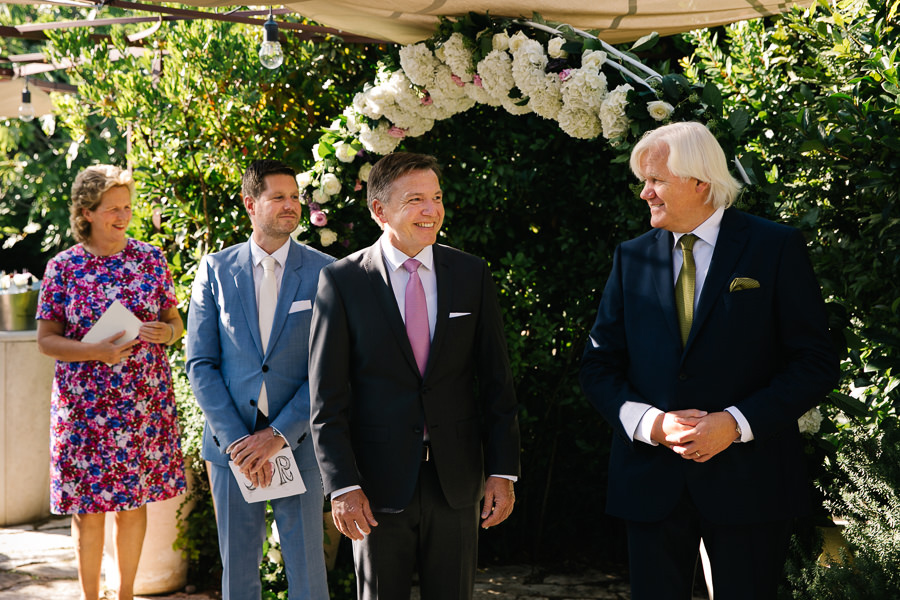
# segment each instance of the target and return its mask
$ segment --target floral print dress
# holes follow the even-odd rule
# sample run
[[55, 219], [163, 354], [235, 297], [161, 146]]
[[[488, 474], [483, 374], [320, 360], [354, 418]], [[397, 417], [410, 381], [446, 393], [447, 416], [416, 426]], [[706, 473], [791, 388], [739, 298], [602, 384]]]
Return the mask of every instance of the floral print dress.
[[[56, 361], [51, 407], [51, 511], [56, 514], [94, 513], [135, 509], [147, 503], [171, 498], [186, 491], [171, 373], [164, 345], [138, 342], [128, 359], [112, 366], [99, 361], [71, 362]], [[93, 256], [79, 244], [59, 254], [48, 263], [39, 296], [37, 318], [64, 323], [64, 337], [80, 340], [114, 300], [118, 300], [143, 322], [158, 320], [160, 312], [176, 304], [172, 279], [160, 250], [148, 244], [129, 238], [124, 250], [111, 256]]]

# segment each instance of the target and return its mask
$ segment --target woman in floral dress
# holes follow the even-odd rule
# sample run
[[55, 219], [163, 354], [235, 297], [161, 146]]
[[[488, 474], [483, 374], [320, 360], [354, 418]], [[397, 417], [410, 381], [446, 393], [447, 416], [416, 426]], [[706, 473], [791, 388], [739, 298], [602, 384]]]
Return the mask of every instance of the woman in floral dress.
[[[146, 503], [171, 498], [186, 491], [171, 373], [164, 346], [174, 343], [183, 334], [183, 324], [177, 309], [173, 283], [165, 259], [157, 248], [127, 237], [134, 184], [130, 173], [108, 164], [88, 168], [77, 176], [72, 189], [70, 221], [77, 244], [53, 258], [46, 269], [38, 305], [38, 345], [42, 353], [57, 359], [51, 406], [51, 511], [57, 514], [72, 514], [72, 533], [75, 544], [83, 600], [98, 599], [106, 512], [116, 512], [115, 544], [119, 575], [118, 600], [130, 600], [146, 527]], [[80, 340], [116, 299], [142, 321], [137, 339], [121, 343], [122, 332], [92, 344]]]

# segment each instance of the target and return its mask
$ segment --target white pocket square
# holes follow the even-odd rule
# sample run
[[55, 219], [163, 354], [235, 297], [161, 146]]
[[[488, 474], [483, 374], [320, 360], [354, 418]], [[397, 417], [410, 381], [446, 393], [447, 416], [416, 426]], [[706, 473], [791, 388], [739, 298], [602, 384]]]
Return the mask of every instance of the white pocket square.
[[450, 319], [471, 315], [471, 313], [469, 312], [452, 312], [448, 314]]
[[290, 314], [297, 312], [309, 310], [312, 308], [312, 301], [308, 300], [301, 300], [293, 302], [290, 308], [289, 313]]

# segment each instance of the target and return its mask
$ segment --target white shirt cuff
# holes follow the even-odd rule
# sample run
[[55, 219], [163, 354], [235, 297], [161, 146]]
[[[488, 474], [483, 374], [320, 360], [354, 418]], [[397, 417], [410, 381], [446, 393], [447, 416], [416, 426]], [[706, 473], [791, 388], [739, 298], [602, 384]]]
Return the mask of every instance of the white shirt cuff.
[[498, 474], [492, 474], [489, 476], [496, 477], [507, 479], [514, 482], [517, 482], [518, 478], [517, 476], [506, 475]]
[[230, 455], [233, 450], [234, 446], [238, 444], [239, 442], [248, 437], [250, 437], [249, 434], [248, 434], [241, 437], [230, 444], [226, 449], [226, 454]]
[[725, 409], [725, 411], [731, 414], [735, 419], [741, 430], [741, 438], [734, 441], [744, 443], [752, 441], [754, 437], [752, 430], [749, 423], [746, 418], [738, 408], [732, 406]]
[[651, 440], [653, 425], [656, 417], [663, 412], [649, 404], [630, 401], [626, 401], [620, 409], [619, 417], [624, 429], [629, 434], [631, 441], [638, 441], [656, 446], [658, 443]]
[[354, 485], [339, 489], [331, 493], [330, 499], [333, 500], [340, 496], [352, 491], [361, 489], [361, 486], [357, 485]]

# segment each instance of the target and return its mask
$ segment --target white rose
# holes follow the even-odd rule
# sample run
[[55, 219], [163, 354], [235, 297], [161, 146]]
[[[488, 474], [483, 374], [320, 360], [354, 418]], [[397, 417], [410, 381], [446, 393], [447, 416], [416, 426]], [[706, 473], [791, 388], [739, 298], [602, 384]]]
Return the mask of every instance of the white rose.
[[492, 41], [492, 46], [493, 50], [505, 51], [509, 48], [510, 40], [510, 36], [505, 32], [494, 34]]
[[371, 163], [367, 162], [361, 166], [359, 170], [358, 175], [359, 180], [363, 182], [367, 182], [369, 174], [373, 166]]
[[340, 192], [341, 188], [341, 181], [332, 173], [325, 173], [321, 179], [320, 186], [323, 191], [330, 196], [332, 196]]
[[337, 234], [330, 229], [326, 228], [321, 228], [319, 231], [321, 245], [324, 247], [330, 246], [332, 244], [337, 241]]
[[551, 58], [565, 58], [569, 55], [566, 51], [562, 50], [562, 46], [565, 44], [566, 40], [560, 37], [554, 37], [548, 41], [548, 53]]
[[357, 153], [350, 144], [342, 141], [336, 143], [334, 147], [336, 156], [338, 160], [344, 163], [351, 163], [355, 158]]
[[674, 110], [674, 107], [669, 103], [662, 101], [653, 101], [648, 103], [647, 108], [650, 115], [655, 121], [661, 121], [669, 117]]
[[314, 159], [314, 161], [318, 161], [324, 159], [322, 158], [324, 157], [319, 154], [320, 143], [319, 145], [318, 143], [313, 146], [312, 150], [312, 154]]
[[515, 34], [509, 38], [509, 50], [513, 52], [517, 51], [521, 45], [525, 42], [531, 39], [521, 31], [520, 31]]
[[319, 204], [323, 204], [327, 203], [330, 199], [330, 197], [325, 191], [320, 188], [315, 188], [312, 193], [312, 202]]
[[313, 173], [311, 170], [306, 172], [300, 173], [296, 176], [297, 185], [301, 191], [305, 189], [312, 183]]

